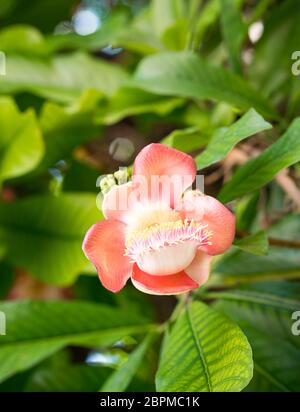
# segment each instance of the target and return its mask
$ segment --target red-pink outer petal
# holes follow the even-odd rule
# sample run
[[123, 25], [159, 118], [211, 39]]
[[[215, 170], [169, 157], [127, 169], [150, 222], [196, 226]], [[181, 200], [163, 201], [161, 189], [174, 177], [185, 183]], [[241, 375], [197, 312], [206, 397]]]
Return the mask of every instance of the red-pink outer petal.
[[146, 273], [139, 269], [139, 267], [135, 264], [133, 268], [132, 281], [135, 287], [140, 290], [146, 293], [158, 295], [169, 295], [181, 293], [186, 292], [198, 287], [197, 283], [183, 272], [183, 271], [172, 275], [160, 276], [153, 276]]
[[113, 292], [119, 292], [125, 285], [132, 272], [132, 265], [128, 257], [124, 256], [125, 244], [125, 225], [119, 221], [105, 220], [97, 223], [90, 228], [85, 237], [83, 244], [83, 250], [88, 259], [93, 263], [97, 270], [100, 280], [104, 287]]
[[198, 250], [194, 259], [190, 265], [185, 269], [185, 273], [195, 281], [200, 286], [207, 282], [210, 273], [210, 269], [212, 257], [204, 252]]
[[212, 232], [211, 245], [201, 247], [201, 250], [211, 255], [223, 254], [231, 245], [234, 239], [235, 231], [235, 216], [221, 203], [216, 199], [210, 196], [204, 195], [196, 196], [190, 195], [192, 196], [186, 196], [182, 204], [183, 207], [182, 212], [184, 217], [202, 222], [207, 225], [207, 229]]
[[[164, 145], [154, 143], [147, 146], [143, 149], [141, 151], [135, 159], [133, 171], [133, 183], [137, 183], [139, 180], [139, 176], [145, 178], [148, 186], [148, 192], [147, 196], [153, 201], [163, 201], [173, 207], [179, 200], [183, 192], [192, 185], [196, 175], [196, 167], [194, 159], [190, 156], [182, 152]], [[157, 190], [150, 186], [151, 178], [153, 182], [153, 176], [160, 177], [166, 177], [169, 182], [172, 178], [174, 183], [170, 183], [170, 194], [169, 194], [165, 182], [158, 186]]]

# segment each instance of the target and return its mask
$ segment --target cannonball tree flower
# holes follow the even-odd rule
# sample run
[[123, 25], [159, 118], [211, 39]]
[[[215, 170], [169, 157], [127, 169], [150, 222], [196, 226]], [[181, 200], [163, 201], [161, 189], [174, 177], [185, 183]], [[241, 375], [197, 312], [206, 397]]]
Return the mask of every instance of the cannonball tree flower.
[[215, 255], [224, 253], [232, 244], [235, 230], [235, 216], [216, 199], [197, 190], [189, 190], [196, 176], [196, 166], [192, 157], [184, 153], [160, 144], [150, 144], [139, 153], [134, 162], [132, 181], [119, 185], [114, 185], [110, 190], [106, 189], [102, 206], [103, 213], [106, 219], [93, 225], [86, 234], [83, 244], [83, 251], [96, 268], [103, 286], [114, 293], [123, 289], [129, 277], [136, 288], [146, 293], [164, 295], [183, 293], [199, 287], [207, 281], [209, 276], [211, 259]]

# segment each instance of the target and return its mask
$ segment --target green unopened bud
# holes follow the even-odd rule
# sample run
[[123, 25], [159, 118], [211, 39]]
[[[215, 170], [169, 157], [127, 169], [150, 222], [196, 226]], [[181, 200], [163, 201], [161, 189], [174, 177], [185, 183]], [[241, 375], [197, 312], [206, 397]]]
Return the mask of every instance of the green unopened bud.
[[113, 175], [111, 174], [109, 174], [107, 175], [101, 179], [100, 184], [100, 188], [103, 194], [106, 194], [112, 187], [116, 185], [116, 181]]
[[124, 168], [120, 169], [114, 173], [114, 177], [115, 177], [119, 185], [126, 183], [128, 179], [128, 175], [127, 168]]
[[113, 175], [114, 174], [108, 174], [106, 177], [108, 185], [110, 186], [108, 187], [111, 187], [115, 185], [116, 185], [116, 181]]

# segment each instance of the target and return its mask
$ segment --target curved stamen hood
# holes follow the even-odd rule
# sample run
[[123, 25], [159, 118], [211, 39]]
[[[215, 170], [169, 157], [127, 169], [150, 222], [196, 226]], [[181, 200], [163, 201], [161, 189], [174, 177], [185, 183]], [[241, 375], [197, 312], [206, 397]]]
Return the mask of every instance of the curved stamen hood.
[[141, 230], [136, 230], [130, 233], [126, 240], [125, 246], [126, 248], [126, 254], [130, 257], [132, 261], [137, 263], [141, 270], [145, 270], [154, 275], [163, 275], [170, 272], [170, 265], [172, 269], [176, 273], [186, 268], [194, 258], [198, 247], [200, 246], [209, 245], [211, 234], [203, 224], [185, 219], [184, 221], [180, 220], [173, 222], [166, 222], [154, 224]]

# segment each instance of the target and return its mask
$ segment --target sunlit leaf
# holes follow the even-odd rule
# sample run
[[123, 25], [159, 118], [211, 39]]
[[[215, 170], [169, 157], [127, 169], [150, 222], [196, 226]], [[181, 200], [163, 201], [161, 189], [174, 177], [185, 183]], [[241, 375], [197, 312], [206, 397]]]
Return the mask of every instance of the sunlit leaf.
[[96, 89], [108, 96], [112, 95], [127, 79], [127, 74], [122, 68], [114, 64], [80, 53], [59, 55], [49, 59], [33, 58], [16, 55], [12, 55], [7, 59], [6, 76], [0, 76], [0, 93], [30, 92], [50, 99], [64, 102], [68, 102], [78, 98], [85, 89], [90, 88]]
[[0, 139], [0, 184], [7, 179], [19, 176], [34, 169], [42, 159], [44, 152], [44, 145], [40, 129], [37, 122], [34, 112], [30, 110], [25, 113], [20, 113], [15, 103], [10, 98], [2, 97], [0, 100], [0, 126], [1, 130]]
[[299, 310], [299, 303], [300, 291], [298, 285], [282, 281], [252, 285], [246, 288], [218, 294], [214, 296], [220, 299], [217, 308], [225, 312], [240, 325], [247, 336], [252, 347], [254, 360], [254, 377], [247, 390], [254, 391], [299, 391], [299, 383], [298, 376], [300, 365], [300, 350], [299, 337], [292, 334], [292, 312]]
[[192, 302], [179, 317], [170, 333], [166, 336], [156, 378], [157, 391], [176, 391], [212, 392], [217, 391], [224, 392], [229, 391], [233, 392], [242, 390], [249, 382], [252, 376], [252, 360], [251, 347], [239, 327], [222, 314], [199, 302]]
[[261, 117], [255, 110], [251, 109], [244, 116], [227, 128], [219, 129], [213, 135], [205, 151], [204, 151], [195, 158], [198, 169], [201, 169], [209, 166], [223, 159], [236, 144], [242, 140], [248, 137], [264, 130], [270, 129], [272, 126]]
[[277, 142], [272, 145], [256, 158], [250, 160], [237, 171], [232, 178], [221, 190], [219, 197], [222, 202], [228, 202], [247, 193], [258, 189], [273, 179], [273, 178], [280, 170], [292, 165], [300, 160], [300, 141], [299, 137], [300, 129], [300, 118], [296, 118], [285, 133]]
[[145, 58], [139, 65], [135, 74], [135, 84], [141, 88], [157, 94], [187, 97], [201, 99], [209, 99], [217, 101], [224, 101], [243, 109], [248, 109], [253, 107], [263, 115], [270, 117], [277, 116], [270, 104], [260, 94], [241, 78], [222, 68], [214, 66], [210, 64], [199, 56], [190, 52], [179, 52], [177, 53], [163, 53]]

